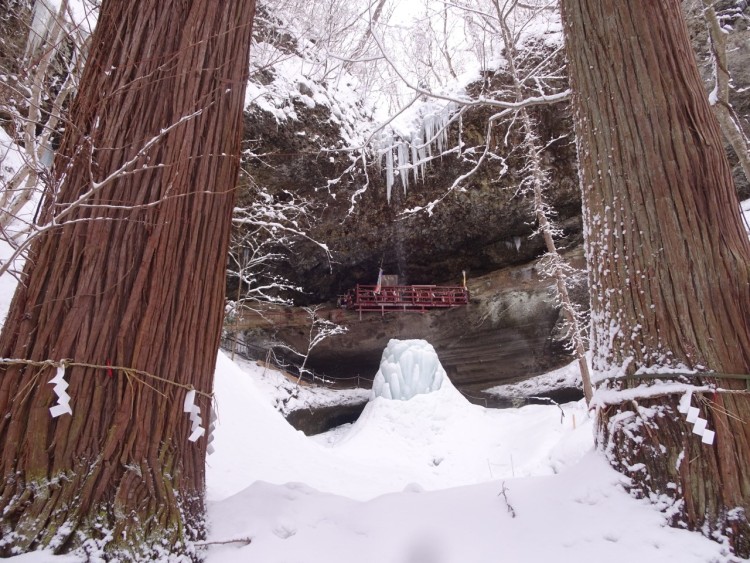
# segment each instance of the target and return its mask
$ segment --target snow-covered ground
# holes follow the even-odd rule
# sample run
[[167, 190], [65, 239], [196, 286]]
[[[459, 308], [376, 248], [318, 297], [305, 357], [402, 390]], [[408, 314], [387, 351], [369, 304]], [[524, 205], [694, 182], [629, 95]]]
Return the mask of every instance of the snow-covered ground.
[[468, 403], [449, 383], [436, 392], [416, 396], [406, 402], [375, 398], [355, 424], [310, 439], [289, 426], [256, 383], [263, 368], [247, 364], [241, 368], [220, 354], [216, 377], [220, 422], [216, 435], [216, 453], [208, 459], [209, 542], [250, 538], [250, 543], [218, 544], [207, 549], [208, 563], [259, 561], [264, 563], [319, 562], [428, 563], [539, 562], [592, 560], [614, 562], [693, 562], [727, 561], [721, 546], [697, 534], [667, 527], [661, 514], [647, 502], [633, 499], [622, 488], [623, 477], [611, 469], [593, 446], [592, 420], [581, 403], [493, 411]]

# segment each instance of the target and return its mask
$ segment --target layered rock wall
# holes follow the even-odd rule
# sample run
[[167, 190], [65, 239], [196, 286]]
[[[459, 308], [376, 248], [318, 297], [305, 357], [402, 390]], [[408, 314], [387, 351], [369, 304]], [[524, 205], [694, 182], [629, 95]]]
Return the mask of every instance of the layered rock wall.
[[[486, 123], [493, 110], [480, 107], [466, 114], [459, 128], [451, 128], [447, 147], [462, 147], [430, 163], [422, 180], [404, 191], [397, 177], [390, 204], [386, 199], [385, 174], [370, 152], [363, 167], [360, 153], [343, 150], [352, 143], [340, 109], [334, 104], [309, 104], [312, 95], [301, 84], [288, 102], [295, 117], [284, 121], [258, 106], [251, 106], [245, 118], [249, 150], [244, 165], [253, 179], [281, 197], [286, 189], [314, 201], [317, 220], [309, 234], [332, 249], [334, 261], [330, 264], [318, 246], [303, 240], [279, 272], [308, 289], [308, 293], [297, 297], [298, 303], [331, 303], [325, 315], [349, 327], [349, 333], [324, 342], [315, 348], [308, 365], [317, 371], [337, 377], [373, 376], [388, 338], [423, 338], [433, 343], [454, 384], [468, 391], [541, 373], [571, 360], [559, 338], [561, 322], [551, 281], [542, 279], [535, 262], [544, 251], [541, 239], [533, 234], [535, 228], [530, 199], [517, 193], [525, 165], [515, 150], [520, 140], [501, 128], [491, 140], [493, 157], [458, 190], [445, 197], [432, 214], [403, 215], [404, 210], [422, 206], [444, 194], [456, 177], [469, 171], [485, 146]], [[335, 309], [335, 298], [358, 283], [374, 284], [381, 264], [386, 273], [399, 275], [402, 284], [459, 284], [463, 270], [468, 273], [473, 302], [466, 308], [420, 314], [360, 315]], [[534, 110], [543, 142], [553, 140], [544, 156], [551, 180], [548, 196], [565, 236], [559, 241], [579, 268], [584, 268], [580, 247], [582, 240], [576, 158], [570, 117], [565, 103]], [[750, 133], [750, 40], [746, 17], [750, 12], [747, 1], [722, 1], [719, 9], [736, 9], [728, 44], [733, 84], [732, 103]], [[308, 333], [304, 313], [296, 311], [255, 327], [250, 338], [268, 348], [276, 341], [304, 350]], [[710, 91], [711, 69], [700, 0], [684, 0], [697, 57]], [[576, 299], [584, 308], [589, 300], [584, 275], [576, 277], [573, 290]], [[738, 167], [735, 177], [742, 197], [750, 197], [750, 190]], [[491, 75], [470, 88], [484, 88], [502, 75]], [[351, 200], [361, 191], [355, 206]]]

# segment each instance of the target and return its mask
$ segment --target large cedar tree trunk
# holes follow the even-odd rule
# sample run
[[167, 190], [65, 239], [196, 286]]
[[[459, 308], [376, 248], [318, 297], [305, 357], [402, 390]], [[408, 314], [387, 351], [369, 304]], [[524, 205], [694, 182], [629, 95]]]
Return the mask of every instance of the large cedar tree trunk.
[[138, 154], [154, 137], [159, 140], [132, 165], [98, 190], [88, 202], [65, 215], [65, 225], [36, 241], [0, 339], [0, 357], [39, 360], [66, 360], [99, 366], [124, 366], [152, 374], [166, 381], [116, 370], [75, 366], [66, 369], [73, 414], [52, 419], [49, 410], [56, 398], [49, 382], [56, 369], [12, 365], [0, 371], [0, 535], [0, 555], [48, 545], [64, 552], [91, 536], [112, 556], [149, 559], [162, 551], [190, 551], [185, 541], [201, 534], [206, 438], [189, 443], [190, 421], [182, 409], [188, 385], [203, 393], [197, 400], [206, 426], [223, 311], [225, 263], [237, 175], [254, 0], [163, 0], [119, 1], [104, 1], [89, 58], [54, 169], [59, 188], [58, 200], [47, 200], [44, 213], [46, 221]]
[[[599, 379], [632, 375], [638, 370], [665, 372], [671, 369], [750, 374], [750, 245], [738, 211], [738, 203], [717, 124], [706, 99], [680, 12], [679, 0], [563, 0], [562, 7], [574, 99], [592, 305], [594, 369]], [[656, 398], [615, 401], [600, 412], [600, 443], [616, 467], [633, 478], [633, 490], [660, 503], [671, 497], [670, 511], [676, 524], [710, 533], [727, 534], [737, 554], [750, 556], [750, 406], [747, 394], [705, 393], [692, 399], [717, 435], [713, 445], [705, 445], [676, 410], [677, 397], [669, 394]], [[691, 377], [689, 383], [718, 382], [719, 387], [745, 389], [745, 381]], [[603, 379], [599, 387], [636, 386], [640, 381]]]

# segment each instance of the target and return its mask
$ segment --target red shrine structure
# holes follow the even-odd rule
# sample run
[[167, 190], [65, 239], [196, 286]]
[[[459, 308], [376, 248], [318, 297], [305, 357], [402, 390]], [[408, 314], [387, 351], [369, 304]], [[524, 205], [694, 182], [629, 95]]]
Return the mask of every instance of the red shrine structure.
[[361, 312], [407, 312], [412, 311], [423, 312], [429, 309], [442, 308], [450, 308], [468, 305], [469, 301], [469, 292], [464, 286], [408, 285], [397, 285], [397, 276], [383, 276], [383, 283], [379, 285], [357, 285], [340, 298], [340, 305], [344, 308]]

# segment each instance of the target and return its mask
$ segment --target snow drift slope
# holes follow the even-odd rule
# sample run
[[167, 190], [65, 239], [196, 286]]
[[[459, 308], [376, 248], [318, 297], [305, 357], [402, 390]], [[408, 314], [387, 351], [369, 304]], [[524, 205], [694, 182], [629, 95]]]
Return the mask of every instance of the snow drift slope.
[[705, 563], [718, 560], [718, 545], [694, 533], [663, 527], [663, 517], [644, 502], [635, 501], [618, 487], [618, 477], [596, 453], [590, 453], [571, 471], [552, 477], [519, 479], [503, 483], [495, 482], [431, 492], [408, 492], [386, 495], [364, 503], [316, 491], [305, 486], [256, 483], [240, 494], [210, 507], [214, 541], [243, 537], [253, 539], [247, 546], [228, 545], [211, 548], [208, 563], [258, 561], [266, 563], [318, 562], [335, 563], [527, 563], [562, 561], [606, 561], [610, 563], [655, 562]]
[[209, 498], [224, 499], [209, 503], [210, 542], [249, 537], [252, 542], [211, 546], [207, 553], [207, 563], [258, 561], [265, 563], [485, 563], [539, 563], [586, 560], [632, 563], [729, 561], [721, 546], [695, 533], [665, 527], [663, 517], [649, 502], [633, 500], [621, 487], [621, 479], [592, 448], [592, 428], [582, 405], [564, 405], [565, 418], [557, 407], [533, 406], [496, 412], [469, 404], [449, 386], [404, 402], [375, 398], [347, 434], [331, 433], [312, 440], [293, 430], [256, 390], [247, 375], [220, 354], [215, 385], [221, 418], [217, 438], [217, 453], [209, 459]]
[[314, 441], [293, 429], [259, 392], [248, 375], [220, 353], [214, 389], [218, 400], [219, 423], [215, 436], [215, 453], [209, 457], [207, 474], [209, 500], [219, 500], [238, 492], [256, 480], [280, 484], [299, 481], [317, 489], [364, 500], [383, 494], [402, 490], [413, 482], [428, 490], [483, 482], [490, 479], [516, 476], [549, 475], [578, 460], [592, 444], [590, 423], [583, 408], [572, 403], [562, 409], [537, 406], [502, 411], [486, 409], [468, 403], [447, 380], [440, 390], [426, 395], [418, 395], [407, 401], [396, 401], [380, 398], [371, 401], [357, 422], [344, 434], [323, 435]]

